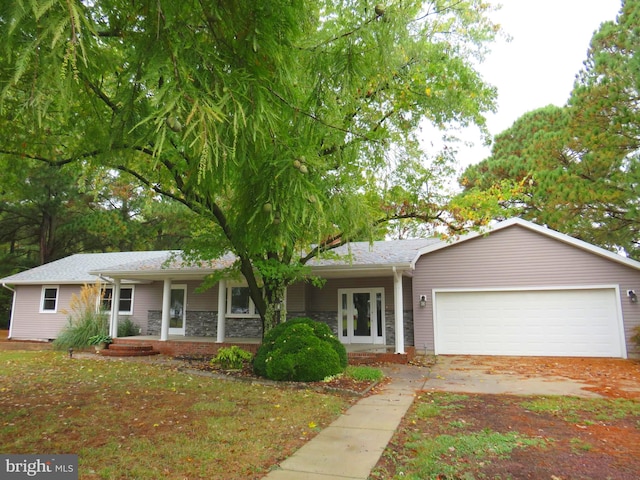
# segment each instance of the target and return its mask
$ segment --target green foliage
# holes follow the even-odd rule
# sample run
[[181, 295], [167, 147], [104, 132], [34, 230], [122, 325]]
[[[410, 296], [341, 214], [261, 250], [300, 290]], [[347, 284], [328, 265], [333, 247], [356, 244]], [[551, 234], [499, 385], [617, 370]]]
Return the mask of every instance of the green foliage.
[[257, 375], [276, 380], [297, 381], [319, 381], [329, 376], [335, 375], [344, 371], [347, 365], [347, 357], [345, 348], [332, 333], [327, 325], [307, 318], [296, 318], [280, 324], [271, 330], [265, 337], [254, 359], [254, 370]]
[[139, 327], [135, 324], [131, 318], [128, 317], [123, 320], [119, 321], [118, 326], [118, 337], [135, 336], [139, 334]]
[[73, 294], [70, 301], [70, 306], [71, 310], [68, 314], [68, 319], [67, 323], [53, 343], [54, 349], [85, 348], [95, 343], [91, 342], [99, 336], [108, 337], [108, 332], [109, 320], [107, 315], [103, 312], [97, 310], [97, 306], [101, 297], [101, 290], [99, 284], [85, 285], [81, 289], [79, 295]]
[[241, 369], [244, 363], [252, 360], [253, 356], [250, 352], [242, 349], [236, 345], [220, 348], [215, 357], [211, 359], [211, 363], [219, 365], [224, 369]]
[[[443, 133], [451, 126], [474, 124], [485, 130], [484, 112], [492, 110], [496, 94], [473, 67], [500, 29], [487, 16], [494, 7], [482, 0], [425, 2], [413, 0], [389, 4], [381, 16], [369, 0], [338, 1], [274, 0], [267, 2], [202, 2], [194, 0], [175, 2], [103, 0], [82, 3], [35, 0], [9, 3], [0, 10], [0, 99], [3, 108], [1, 150], [11, 160], [29, 158], [55, 165], [82, 165], [84, 171], [119, 172], [154, 200], [160, 195], [189, 209], [199, 219], [193, 244], [196, 260], [208, 261], [229, 250], [238, 256], [237, 270], [246, 278], [253, 302], [267, 327], [277, 323], [283, 289], [305, 273], [304, 267], [311, 258], [353, 239], [370, 239], [385, 233], [383, 225], [396, 219], [416, 218], [427, 222], [439, 218], [443, 200], [432, 192], [446, 170], [440, 152], [427, 151], [421, 134], [425, 121]], [[432, 162], [438, 166], [430, 173], [421, 168], [414, 183], [405, 173]], [[110, 229], [107, 214], [96, 220]], [[403, 186], [387, 194], [398, 180]], [[113, 228], [126, 226], [127, 222], [116, 221]]]
[[347, 366], [345, 373], [346, 377], [352, 378], [359, 381], [381, 381], [384, 377], [384, 373], [379, 369], [373, 367], [365, 366]]
[[90, 337], [89, 340], [88, 344], [91, 345], [109, 344], [113, 341], [111, 337], [109, 335], [103, 334], [98, 334]]

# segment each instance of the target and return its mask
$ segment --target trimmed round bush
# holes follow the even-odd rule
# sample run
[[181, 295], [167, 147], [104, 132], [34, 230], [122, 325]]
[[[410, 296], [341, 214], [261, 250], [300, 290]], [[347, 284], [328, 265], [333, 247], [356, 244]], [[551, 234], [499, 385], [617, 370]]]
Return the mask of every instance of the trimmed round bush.
[[280, 324], [267, 333], [254, 359], [254, 372], [258, 375], [274, 380], [285, 381], [319, 381], [329, 376], [338, 374], [344, 371], [347, 365], [347, 356], [345, 348], [332, 333], [328, 325], [305, 318], [296, 318]]

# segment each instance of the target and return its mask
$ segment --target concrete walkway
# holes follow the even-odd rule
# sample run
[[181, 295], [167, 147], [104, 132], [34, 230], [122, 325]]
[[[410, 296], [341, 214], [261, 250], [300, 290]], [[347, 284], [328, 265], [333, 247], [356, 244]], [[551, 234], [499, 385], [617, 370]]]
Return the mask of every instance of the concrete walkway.
[[385, 374], [393, 379], [380, 393], [364, 398], [354, 405], [328, 427], [292, 455], [266, 476], [264, 480], [308, 480], [353, 479], [366, 480], [379, 459], [403, 417], [413, 401], [417, 390], [423, 389], [429, 369], [398, 365], [384, 368]]

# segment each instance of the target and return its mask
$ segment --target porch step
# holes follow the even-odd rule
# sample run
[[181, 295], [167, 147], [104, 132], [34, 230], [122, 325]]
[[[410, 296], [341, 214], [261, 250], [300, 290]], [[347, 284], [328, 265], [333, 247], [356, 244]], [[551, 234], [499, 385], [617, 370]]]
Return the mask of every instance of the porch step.
[[160, 352], [154, 350], [152, 345], [144, 344], [135, 344], [113, 343], [106, 349], [100, 351], [99, 354], [103, 356], [118, 357], [148, 356], [160, 354]]

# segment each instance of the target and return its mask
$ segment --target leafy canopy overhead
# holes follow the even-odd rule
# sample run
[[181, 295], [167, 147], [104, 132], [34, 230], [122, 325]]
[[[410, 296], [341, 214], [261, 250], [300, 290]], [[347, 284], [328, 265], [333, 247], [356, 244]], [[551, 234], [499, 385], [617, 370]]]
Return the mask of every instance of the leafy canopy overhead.
[[[89, 0], [15, 1], [0, 6], [2, 121], [7, 128], [0, 151], [17, 159], [26, 157], [56, 164], [76, 162], [110, 168], [133, 177], [140, 184], [184, 204], [207, 221], [194, 242], [196, 256], [207, 259], [229, 250], [235, 252], [259, 312], [264, 316], [271, 292], [261, 293], [256, 271], [260, 264], [303, 265], [312, 256], [351, 239], [372, 238], [384, 222], [394, 218], [437, 219], [442, 210], [422, 181], [412, 181], [410, 164], [427, 159], [419, 141], [420, 127], [427, 121], [439, 128], [474, 123], [484, 128], [483, 113], [492, 109], [496, 91], [481, 80], [470, 60], [480, 58], [499, 29], [485, 17], [491, 6], [478, 0], [402, 1], [385, 5], [356, 0], [332, 1], [278, 0], [267, 2], [211, 0]], [[402, 170], [409, 181], [390, 189], [383, 179]], [[283, 278], [284, 286], [295, 278]]]

